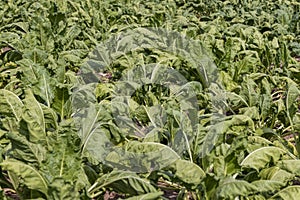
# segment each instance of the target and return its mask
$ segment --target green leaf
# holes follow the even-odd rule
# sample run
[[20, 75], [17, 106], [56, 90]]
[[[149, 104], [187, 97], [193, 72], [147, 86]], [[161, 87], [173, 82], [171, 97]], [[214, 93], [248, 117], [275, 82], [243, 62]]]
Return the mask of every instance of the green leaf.
[[42, 72], [41, 75], [39, 82], [38, 86], [37, 84], [38, 90], [40, 92], [35, 91], [35, 93], [41, 97], [46, 103], [46, 104], [49, 108], [52, 103], [54, 97], [54, 93], [52, 88], [53, 86], [53, 82], [52, 84], [51, 79], [47, 72]]
[[99, 178], [96, 182], [89, 190], [89, 192], [93, 198], [93, 193], [94, 193], [103, 188], [114, 188], [115, 191], [133, 196], [134, 195], [138, 195], [157, 192], [157, 191], [154, 186], [151, 185], [150, 181], [139, 177], [139, 176], [132, 172], [123, 171], [117, 170], [115, 170], [111, 172], [104, 175]]
[[37, 142], [43, 140], [45, 140], [46, 135], [45, 128], [46, 128], [45, 124], [45, 120], [43, 110], [41, 104], [37, 101], [33, 95], [32, 91], [28, 90], [25, 91], [26, 96], [24, 100], [23, 101], [25, 106], [24, 109], [22, 117], [25, 122], [26, 122], [29, 133], [29, 140], [32, 142]]
[[79, 199], [79, 195], [74, 186], [75, 185], [71, 183], [66, 181], [62, 178], [55, 178], [49, 186], [47, 197], [48, 199], [59, 200], [70, 200]]
[[251, 184], [255, 186], [258, 190], [256, 191], [263, 193], [268, 192], [272, 192], [278, 190], [284, 186], [285, 186], [285, 183], [279, 181], [267, 180], [258, 180], [251, 183]]
[[288, 82], [288, 89], [286, 99], [286, 103], [287, 115], [292, 126], [293, 126], [293, 117], [295, 114], [297, 110], [294, 105], [296, 101], [300, 94], [300, 90], [298, 89], [298, 85], [294, 82], [290, 80]]
[[189, 156], [189, 159], [192, 163], [193, 159], [192, 156], [192, 152], [190, 144], [192, 143], [191, 140], [191, 139], [193, 136], [193, 132], [192, 123], [190, 119], [186, 114], [185, 112], [181, 111], [181, 112], [174, 110], [173, 111], [173, 117], [177, 123], [180, 129], [176, 134], [174, 138], [174, 142], [173, 148], [177, 150], [177, 152], [180, 152], [181, 154], [186, 151], [187, 152]]
[[163, 194], [163, 192], [156, 192], [154, 193], [150, 193], [142, 195], [134, 196], [135, 197], [126, 198], [126, 200], [155, 200], [162, 196]]
[[56, 88], [56, 91], [55, 96], [53, 102], [54, 103], [50, 106], [60, 115], [61, 120], [62, 119], [69, 115], [68, 114], [67, 102], [69, 98], [70, 97], [69, 92], [67, 88]]
[[41, 162], [45, 160], [46, 155], [46, 150], [43, 146], [42, 144], [35, 144], [30, 142], [23, 136], [19, 134], [13, 133], [8, 133], [7, 135], [10, 140], [11, 140], [12, 149], [11, 156], [12, 154], [14, 158], [17, 158], [24, 161], [32, 163], [36, 163], [41, 164]]
[[252, 152], [242, 161], [240, 165], [245, 168], [252, 168], [257, 170], [258, 171], [263, 168], [268, 164], [271, 162], [275, 163], [280, 159], [282, 155], [286, 153], [285, 151], [277, 147], [262, 147]]
[[51, 108], [42, 104], [39, 105], [41, 106], [44, 116], [45, 127], [46, 131], [52, 131], [52, 132], [58, 129], [58, 118], [56, 112]]
[[[98, 153], [103, 153], [102, 151], [100, 152], [99, 151], [101, 147], [102, 146], [98, 143], [95, 147], [93, 143], [99, 141], [102, 145], [104, 143], [96, 138], [102, 137], [105, 142], [109, 142], [107, 137], [101, 126], [107, 124], [106, 119], [109, 119], [109, 115], [106, 111], [104, 107], [100, 106], [101, 107], [94, 105], [91, 104], [88, 108], [84, 110], [85, 113], [77, 118], [81, 126], [79, 131], [78, 134], [82, 141], [82, 152], [83, 152], [87, 149], [93, 151], [98, 148]], [[105, 122], [101, 122], [102, 119]], [[106, 112], [106, 114], [102, 113]]]
[[266, 198], [262, 195], [258, 194], [260, 195], [253, 195], [246, 197], [245, 196], [245, 200], [266, 200]]
[[288, 187], [283, 189], [277, 193], [272, 197], [269, 199], [278, 199], [278, 198], [286, 200], [298, 200], [300, 193], [300, 186], [290, 186]]
[[242, 84], [243, 91], [242, 89], [241, 93], [241, 97], [242, 95], [246, 100], [248, 104], [250, 107], [255, 106], [257, 105], [260, 92], [256, 90], [258, 90], [257, 84], [253, 80], [248, 77], [247, 76]]
[[279, 162], [278, 165], [280, 168], [294, 174], [294, 175], [299, 176], [300, 176], [300, 160], [283, 160]]
[[16, 94], [7, 90], [1, 89], [0, 92], [0, 113], [6, 116], [10, 116], [12, 115], [14, 116], [18, 123], [21, 119], [23, 106], [23, 104], [22, 102]]
[[143, 142], [131, 141], [126, 145], [122, 149], [118, 147], [113, 148], [112, 150], [116, 150], [108, 154], [106, 158], [106, 161], [114, 165], [118, 165], [121, 167], [130, 169], [137, 172], [148, 172], [160, 169], [170, 165], [180, 158], [178, 154], [174, 150], [167, 146], [160, 143], [150, 142]]
[[38, 95], [45, 103], [49, 108], [51, 106], [54, 96], [54, 88], [55, 82], [53, 78], [51, 78], [49, 73], [44, 67], [39, 64], [36, 64], [32, 61], [28, 59], [25, 59], [18, 62], [24, 69], [23, 72], [23, 83], [31, 86], [31, 89], [34, 94], [34, 95]]
[[259, 176], [263, 179], [275, 181], [281, 182], [286, 184], [289, 181], [293, 179], [294, 179], [295, 175], [279, 168], [280, 167], [275, 166], [273, 167], [267, 168], [260, 171]]
[[191, 162], [184, 160], [177, 160], [177, 161], [165, 169], [168, 169], [172, 171], [173, 171], [175, 178], [185, 183], [190, 185], [195, 186], [199, 185], [205, 177], [206, 175], [204, 171], [197, 165]]
[[220, 184], [215, 193], [216, 199], [223, 199], [221, 198], [228, 199], [234, 199], [237, 197], [243, 196], [247, 196], [250, 194], [256, 193], [258, 190], [258, 188], [254, 185], [242, 180], [237, 180], [230, 178], [229, 178]]
[[19, 122], [21, 121], [23, 109], [24, 106], [22, 102], [16, 94], [7, 90], [1, 89], [0, 92], [0, 128], [3, 130], [14, 132], [12, 131], [18, 131], [19, 127]]
[[48, 186], [46, 181], [42, 175], [36, 169], [29, 165], [23, 163], [19, 161], [11, 159], [3, 161], [1, 164], [0, 164], [3, 169], [6, 170], [10, 171], [14, 173], [18, 176], [22, 178], [24, 180], [24, 184], [30, 189], [37, 190], [45, 194], [47, 194]]

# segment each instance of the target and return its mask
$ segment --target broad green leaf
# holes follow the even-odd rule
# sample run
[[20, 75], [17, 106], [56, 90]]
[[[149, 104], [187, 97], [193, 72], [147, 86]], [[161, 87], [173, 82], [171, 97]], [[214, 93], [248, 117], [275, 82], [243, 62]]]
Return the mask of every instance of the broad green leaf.
[[152, 125], [155, 127], [163, 127], [164, 124], [166, 119], [165, 120], [166, 115], [164, 110], [161, 105], [157, 105], [149, 107], [143, 106], [144, 110], [145, 110], [148, 117], [151, 122], [151, 126]]
[[150, 142], [144, 142], [130, 141], [124, 148], [115, 147], [111, 150], [116, 150], [106, 155], [108, 156], [104, 159], [108, 162], [113, 165], [119, 165], [119, 167], [127, 168], [137, 172], [148, 172], [166, 167], [170, 165], [180, 158], [178, 154], [174, 150], [167, 146], [160, 143]]
[[267, 198], [260, 194], [256, 195], [252, 195], [244, 198], [246, 199], [244, 200], [266, 200]]
[[290, 186], [288, 187], [283, 189], [277, 193], [272, 197], [269, 199], [278, 199], [278, 198], [286, 200], [297, 200], [299, 198], [300, 192], [300, 186]]
[[294, 82], [290, 80], [289, 82], [288, 80], [288, 89], [286, 99], [286, 109], [289, 120], [291, 124], [292, 125], [293, 125], [292, 121], [293, 117], [295, 114], [297, 109], [295, 108], [293, 109], [296, 99], [299, 98], [300, 94], [300, 90], [298, 89], [298, 85]]
[[51, 106], [54, 96], [54, 87], [55, 83], [54, 79], [50, 77], [49, 73], [44, 67], [39, 64], [36, 64], [32, 61], [28, 59], [25, 59], [18, 62], [18, 64], [22, 65], [24, 69], [23, 74], [24, 77], [22, 79], [24, 83], [30, 85], [32, 90], [33, 94], [39, 96], [44, 102], [49, 108]]
[[274, 167], [266, 168], [267, 169], [262, 169], [259, 175], [262, 179], [274, 181], [285, 183], [286, 183], [291, 180], [296, 176], [293, 174], [279, 168], [280, 167], [275, 166]]
[[285, 186], [285, 183], [279, 181], [265, 180], [258, 180], [251, 183], [251, 184], [255, 186], [256, 188], [257, 186], [258, 192], [264, 193], [265, 192], [272, 192], [278, 190], [284, 186]]
[[198, 144], [200, 147], [199, 146], [199, 152], [196, 152], [200, 155], [199, 156], [203, 157], [207, 155], [209, 155], [210, 151], [213, 149], [217, 142], [220, 135], [224, 134], [227, 131], [231, 124], [231, 120], [227, 121], [224, 121], [218, 122], [210, 127], [209, 127], [208, 131], [199, 129], [198, 131], [199, 135], [201, 134], [203, 138], [203, 142], [201, 141], [203, 143]]
[[[230, 125], [233, 126], [245, 125], [251, 129], [251, 130], [255, 130], [255, 126], [253, 121], [250, 117], [252, 116], [250, 115], [251, 116], [244, 114], [246, 115], [234, 115], [230, 121]], [[255, 117], [255, 112], [254, 110], [253, 113], [254, 116], [252, 117]]]
[[[94, 149], [102, 146], [94, 146], [91, 143], [97, 142], [96, 138], [102, 137], [105, 142], [108, 142], [106, 136], [104, 131], [103, 131], [101, 126], [106, 125], [109, 123], [105, 121], [110, 119], [109, 113], [107, 113], [104, 107], [101, 106], [91, 105], [86, 109], [81, 111], [85, 112], [81, 115], [78, 115], [77, 122], [78, 123], [80, 123], [80, 129], [78, 133], [82, 141], [82, 152], [86, 150], [87, 148], [92, 149], [90, 148]], [[107, 114], [103, 114], [105, 111], [106, 113]], [[104, 122], [101, 122], [102, 119]]]
[[0, 164], [3, 169], [6, 170], [13, 172], [15, 174], [20, 177], [24, 180], [24, 184], [30, 189], [37, 190], [47, 195], [48, 185], [44, 177], [40, 174], [38, 170], [29, 165], [26, 164], [19, 161], [10, 159], [11, 160], [6, 160], [4, 161]]
[[1, 114], [5, 114], [5, 116], [9, 116], [13, 115], [17, 121], [18, 122], [21, 120], [23, 105], [22, 101], [20, 100], [18, 96], [14, 94], [14, 93], [7, 90], [1, 89], [0, 92], [0, 112]]
[[84, 172], [82, 168], [82, 161], [79, 151], [78, 153], [79, 148], [66, 137], [67, 134], [69, 137], [76, 138], [76, 133], [72, 133], [72, 131], [65, 129], [66, 132], [62, 132], [65, 133], [60, 135], [52, 134], [47, 137], [48, 149], [45, 160], [40, 166], [44, 176], [47, 176], [47, 180], [51, 183], [57, 178], [61, 178], [65, 180], [67, 185], [69, 183], [75, 187], [76, 187], [76, 190], [80, 190], [84, 188], [89, 186], [89, 183]]
[[50, 77], [46, 71], [42, 72], [41, 71], [41, 76], [39, 82], [39, 84], [37, 84], [38, 92], [36, 91], [35, 90], [35, 94], [40, 96], [46, 103], [47, 106], [50, 107], [52, 103], [54, 96], [53, 85], [53, 81]]
[[[259, 118], [259, 108], [257, 107], [246, 107], [242, 108], [239, 110], [241, 114], [242, 113], [245, 117], [246, 118], [251, 118], [247, 120], [250, 126], [250, 124], [253, 124], [252, 126], [254, 130], [254, 124], [253, 122], [251, 123], [251, 119], [256, 120], [260, 119]], [[234, 115], [233, 119], [235, 117]], [[238, 116], [237, 114], [236, 116]]]
[[45, 159], [46, 155], [46, 150], [43, 146], [42, 144], [35, 144], [30, 142], [22, 135], [14, 133], [8, 133], [7, 135], [10, 140], [11, 140], [12, 150], [11, 155], [13, 155], [13, 157], [26, 162], [35, 163], [41, 164]]
[[155, 193], [150, 193], [142, 195], [132, 197], [128, 198], [125, 199], [127, 200], [153, 200], [157, 199], [163, 195], [163, 192], [157, 192]]
[[280, 170], [282, 169], [279, 170], [275, 173], [273, 175], [271, 179], [270, 180], [283, 182], [286, 183], [289, 181], [293, 180], [294, 178], [296, 176], [284, 170]]
[[297, 176], [300, 176], [300, 160], [283, 160], [279, 162], [278, 165], [281, 169], [285, 170]]
[[84, 172], [88, 179], [89, 183], [91, 183], [91, 184], [95, 183], [98, 177], [98, 175], [96, 171], [92, 167], [88, 165], [84, 165], [83, 168]]
[[263, 168], [268, 164], [271, 162], [275, 163], [280, 159], [282, 155], [286, 153], [285, 151], [277, 147], [262, 147], [252, 152], [242, 161], [240, 165], [245, 168], [252, 168], [257, 170], [258, 171]]
[[55, 178], [49, 186], [47, 197], [48, 199], [59, 200], [72, 200], [81, 198], [79, 196], [78, 190], [77, 192], [76, 189], [72, 183], [70, 182], [65, 181], [63, 178]]
[[23, 108], [24, 106], [22, 102], [16, 94], [7, 90], [1, 89], [0, 92], [0, 128], [4, 130], [13, 132], [14, 131], [18, 131], [19, 127], [19, 123], [21, 120]]
[[260, 92], [256, 90], [258, 90], [257, 84], [253, 80], [248, 77], [247, 76], [244, 80], [244, 82], [242, 84], [242, 88], [243, 88], [241, 92], [241, 96], [243, 96], [246, 100], [248, 104], [250, 107], [255, 106], [257, 105]]
[[115, 170], [102, 176], [97, 180], [93, 186], [88, 190], [92, 197], [94, 195], [92, 194], [97, 192], [103, 188], [113, 188], [118, 192], [126, 194], [133, 196], [134, 195], [138, 195], [157, 192], [157, 191], [154, 186], [151, 185], [150, 181], [139, 177], [138, 175], [132, 172], [128, 172], [124, 171]]
[[250, 142], [255, 144], [255, 143], [266, 146], [269, 146], [273, 143], [265, 138], [258, 136], [249, 136], [248, 138]]
[[221, 71], [219, 77], [224, 85], [226, 87], [227, 91], [233, 91], [239, 88], [238, 84], [237, 83], [233, 81], [232, 77], [227, 73], [223, 71]]
[[46, 128], [44, 115], [41, 104], [36, 100], [31, 90], [26, 90], [25, 92], [26, 96], [24, 100], [23, 101], [25, 106], [23, 112], [22, 119], [26, 122], [29, 133], [29, 140], [32, 142], [37, 142], [43, 140], [45, 140], [46, 134], [45, 128]]
[[[248, 152], [252, 152], [262, 147], [271, 146], [272, 144], [273, 143], [265, 138], [258, 136], [250, 136], [248, 137], [247, 138], [248, 142], [247, 146], [247, 150]], [[263, 133], [263, 131], [261, 130], [256, 129], [259, 134], [261, 134], [260, 131]]]
[[258, 190], [258, 188], [254, 185], [242, 180], [237, 180], [229, 178], [220, 184], [216, 191], [215, 195], [216, 199], [224, 198], [225, 199], [233, 199], [242, 196], [247, 196], [250, 194], [256, 193]]
[[20, 180], [19, 176], [12, 172], [13, 171], [8, 171], [8, 173], [7, 173], [13, 187], [15, 189], [19, 188], [20, 182], [23, 180]]
[[63, 57], [65, 59], [70, 62], [79, 63], [83, 60], [79, 57], [70, 53], [71, 52], [64, 52]]
[[41, 106], [44, 116], [45, 128], [46, 130], [44, 131], [50, 131], [52, 132], [58, 129], [58, 118], [56, 112], [51, 108], [42, 104], [39, 105]]
[[189, 156], [189, 159], [192, 163], [193, 158], [192, 157], [191, 142], [193, 136], [193, 132], [192, 123], [188, 115], [182, 111], [181, 112], [174, 110], [173, 111], [173, 115], [174, 119], [177, 123], [180, 129], [176, 133], [173, 143], [174, 143], [172, 148], [175, 149], [181, 155], [184, 153], [182, 152], [187, 152]]
[[262, 81], [263, 88], [265, 91], [265, 93], [260, 96], [260, 104], [261, 116], [262, 120], [264, 120], [268, 117], [270, 113], [270, 109], [272, 104], [271, 89], [271, 85], [267, 80], [265, 77]]
[[200, 184], [205, 176], [206, 176], [204, 171], [197, 165], [191, 162], [184, 160], [178, 159], [180, 160], [178, 160], [168, 167], [165, 169], [171, 169], [169, 170], [173, 171], [175, 178], [187, 184], [194, 186], [196, 186]]

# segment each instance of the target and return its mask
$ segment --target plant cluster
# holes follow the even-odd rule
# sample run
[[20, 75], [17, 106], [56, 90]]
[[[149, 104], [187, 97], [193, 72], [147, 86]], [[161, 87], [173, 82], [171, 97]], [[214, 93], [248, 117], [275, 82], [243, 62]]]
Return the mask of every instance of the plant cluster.
[[[0, 199], [7, 199], [177, 199], [234, 199], [249, 200], [280, 199], [296, 199], [300, 194], [300, 61], [300, 3], [296, 0], [213, 0], [154, 0], [148, 1], [132, 0], [67, 0], [63, 1], [55, 0], [2, 0], [0, 8]], [[129, 36], [135, 35], [130, 30], [138, 30], [138, 39]], [[168, 81], [178, 83], [169, 86]], [[173, 80], [185, 80], [180, 83]]]

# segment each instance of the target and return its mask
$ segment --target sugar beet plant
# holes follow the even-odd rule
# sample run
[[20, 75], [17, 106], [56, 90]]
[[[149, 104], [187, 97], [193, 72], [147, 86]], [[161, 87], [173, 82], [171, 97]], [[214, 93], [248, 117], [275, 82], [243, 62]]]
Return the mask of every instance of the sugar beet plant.
[[300, 3], [294, 0], [262, 1], [258, 0], [202, 1], [146, 1], [87, 0], [45, 1], [5, 0], [0, 3], [0, 161], [0, 199], [206, 199], [297, 199], [300, 193], [300, 141], [299, 137], [300, 123], [300, 61]]

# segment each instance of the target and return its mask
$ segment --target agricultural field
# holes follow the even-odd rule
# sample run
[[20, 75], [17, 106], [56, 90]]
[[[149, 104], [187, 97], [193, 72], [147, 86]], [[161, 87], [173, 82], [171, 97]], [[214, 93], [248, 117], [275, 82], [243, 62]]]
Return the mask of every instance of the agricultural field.
[[299, 199], [300, 191], [300, 2], [296, 0], [133, 0], [1, 0], [0, 9], [0, 199], [9, 200], [37, 199], [62, 200], [86, 199], [173, 200], [217, 200], [221, 199], [248, 200], [282, 199], [286, 200]]

